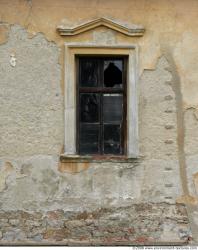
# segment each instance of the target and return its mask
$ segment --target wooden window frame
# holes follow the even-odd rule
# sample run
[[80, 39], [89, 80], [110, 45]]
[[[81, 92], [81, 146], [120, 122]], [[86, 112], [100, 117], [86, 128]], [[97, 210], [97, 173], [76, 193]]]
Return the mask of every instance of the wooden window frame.
[[[80, 143], [79, 138], [80, 134], [80, 130], [79, 126], [80, 126], [79, 116], [81, 108], [79, 104], [79, 97], [80, 93], [107, 93], [112, 94], [116, 93], [124, 95], [123, 96], [123, 118], [121, 136], [121, 147], [122, 153], [118, 154], [107, 154], [101, 153], [93, 156], [105, 156], [103, 157], [110, 156], [121, 156], [126, 155], [127, 151], [127, 129], [126, 125], [127, 115], [127, 70], [128, 56], [124, 55], [103, 55], [99, 54], [101, 55], [77, 55], [75, 56], [76, 66], [76, 97], [77, 95], [76, 102], [76, 133], [77, 131], [76, 138], [76, 151], [80, 156], [80, 150], [79, 145]], [[122, 78], [123, 88], [121, 89], [117, 89], [101, 87], [80, 87], [80, 81], [79, 83], [80, 76], [80, 72], [79, 59], [82, 58], [91, 58], [96, 59], [101, 58], [104, 62], [104, 60], [113, 59], [122, 59], [123, 63], [123, 69]], [[99, 79], [104, 83], [104, 76], [103, 78], [101, 70], [102, 66], [102, 61], [100, 61], [99, 64], [99, 73], [99, 77], [103, 79]], [[101, 136], [104, 135], [102, 132], [102, 135], [100, 133], [100, 141], [102, 141]], [[100, 124], [100, 131], [104, 129], [101, 129], [101, 122]], [[100, 152], [102, 146], [100, 144]], [[101, 104], [100, 110], [101, 109], [103, 104]], [[100, 122], [102, 118], [100, 116]], [[101, 116], [101, 111], [100, 114]]]
[[65, 57], [64, 84], [65, 120], [64, 154], [62, 152], [60, 159], [63, 161], [72, 161], [73, 158], [75, 162], [79, 160], [79, 155], [77, 155], [76, 144], [76, 82], [75, 75], [76, 77], [75, 56], [78, 55], [98, 55], [102, 54], [109, 55], [128, 55], [127, 80], [127, 143], [126, 158], [129, 159], [139, 158], [138, 135], [138, 67], [138, 56], [139, 58], [138, 46], [133, 44], [128, 45], [126, 44], [97, 44], [93, 42], [65, 42]]

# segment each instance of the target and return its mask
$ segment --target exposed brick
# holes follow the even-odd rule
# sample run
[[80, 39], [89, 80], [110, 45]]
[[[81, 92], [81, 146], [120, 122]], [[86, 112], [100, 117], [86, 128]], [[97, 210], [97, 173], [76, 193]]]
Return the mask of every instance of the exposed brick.
[[49, 229], [43, 234], [43, 238], [45, 239], [49, 239], [57, 241], [60, 241], [66, 238], [68, 238], [69, 234], [67, 229], [63, 228], [61, 229]]
[[[173, 239], [178, 242], [188, 242], [191, 236], [186, 210], [184, 205], [180, 204], [173, 205], [165, 203], [155, 204], [143, 204], [137, 204], [127, 207], [101, 209], [90, 212], [86, 211], [82, 213], [74, 212], [64, 212], [60, 210], [56, 211], [49, 211], [45, 214], [39, 213], [30, 213], [22, 211], [8, 212], [1, 212], [0, 219], [0, 238], [3, 243], [7, 242], [10, 243], [14, 241], [20, 242], [24, 241], [28, 242], [43, 243], [57, 242], [57, 244], [83, 245], [129, 245], [134, 244], [141, 245], [159, 241], [164, 233], [164, 225], [170, 225], [170, 230], [173, 230], [173, 234], [176, 235]], [[175, 234], [175, 230], [177, 230], [177, 234]]]

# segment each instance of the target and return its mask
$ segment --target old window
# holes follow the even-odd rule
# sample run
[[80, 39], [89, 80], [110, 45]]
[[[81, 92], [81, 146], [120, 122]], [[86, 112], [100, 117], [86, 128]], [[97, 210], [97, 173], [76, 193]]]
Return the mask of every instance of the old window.
[[126, 153], [126, 94], [126, 69], [127, 57], [88, 57], [84, 56], [82, 57], [77, 57], [77, 102], [77, 152], [81, 155], [122, 155]]
[[[144, 33], [144, 29], [142, 26], [132, 25], [132, 27], [104, 18], [99, 18], [86, 23], [80, 24], [75, 27], [58, 27], [57, 29], [60, 35], [70, 38], [65, 44], [64, 71], [64, 102], [65, 106], [64, 115], [65, 121], [64, 132], [64, 153], [60, 155], [62, 160], [76, 161], [85, 159], [89, 161], [93, 158], [82, 156], [78, 154], [111, 154], [124, 154], [124, 157], [119, 157], [119, 159], [139, 158], [138, 138], [138, 71], [139, 67], [138, 63], [139, 53], [139, 49], [137, 45], [132, 43], [134, 40], [127, 44], [129, 37], [141, 37]], [[106, 34], [102, 31], [100, 40], [93, 32], [89, 39], [85, 41], [83, 36], [79, 37], [80, 33], [93, 30], [101, 26], [122, 34], [121, 40], [112, 38], [111, 42], [106, 38]], [[113, 76], [107, 72], [111, 71], [110, 63], [118, 69]], [[117, 82], [120, 77], [119, 69], [121, 72], [121, 77], [123, 81], [121, 84]], [[119, 107], [123, 106], [119, 115], [119, 108], [115, 107], [112, 103], [115, 103]], [[123, 40], [123, 35], [128, 37], [124, 43], [117, 42]], [[89, 144], [92, 144], [94, 152], [90, 152]], [[85, 111], [83, 116], [81, 111], [83, 103]], [[76, 35], [79, 36], [77, 40], [71, 38]], [[121, 62], [121, 67], [117, 64], [116, 59]], [[91, 133], [96, 136], [86, 136]], [[95, 140], [89, 142], [90, 137]], [[76, 69], [76, 61], [78, 61], [78, 66]], [[111, 112], [112, 105], [115, 109]], [[117, 120], [121, 116], [123, 120]], [[109, 110], [104, 107], [110, 106]], [[95, 54], [95, 58], [90, 56]], [[93, 58], [93, 62], [88, 60]], [[105, 60], [110, 62], [105, 64]], [[106, 121], [107, 117], [111, 121]], [[119, 129], [115, 130], [116, 125]], [[101, 58], [102, 55], [107, 58]], [[78, 68], [78, 74], [75, 73]], [[86, 89], [90, 87], [91, 91]], [[109, 132], [114, 133], [112, 136]], [[79, 60], [75, 60], [78, 56]], [[96, 159], [100, 160], [100, 156]], [[91, 127], [90, 133], [88, 132]], [[109, 159], [109, 157], [104, 158]]]
[[[80, 93], [80, 89], [86, 91], [86, 88], [98, 88], [101, 92], [96, 93], [87, 92], [87, 94], [99, 94], [100, 108], [104, 107], [101, 96], [102, 94], [102, 88], [108, 90], [113, 90], [114, 93], [103, 93], [106, 94], [122, 94], [123, 101], [122, 102], [123, 109], [122, 110], [123, 123], [122, 127], [120, 140], [121, 148], [119, 159], [139, 158], [138, 141], [138, 47], [134, 45], [121, 44], [117, 45], [113, 44], [109, 45], [77, 42], [73, 43], [69, 43], [65, 43], [65, 72], [64, 76], [65, 112], [64, 152], [61, 156], [61, 160], [66, 161], [75, 161], [82, 160], [80, 155], [83, 155], [83, 160], [91, 161], [93, 157], [88, 157], [84, 155], [90, 155], [95, 153], [80, 153], [80, 142], [79, 138], [81, 121], [80, 120]], [[94, 67], [94, 74], [89, 74], [87, 73], [91, 72], [89, 68], [85, 68], [85, 71], [89, 76], [87, 84], [90, 84], [91, 77], [94, 78], [94, 84], [97, 83], [96, 87], [84, 86], [80, 86], [80, 60], [95, 59], [95, 64], [103, 65], [105, 60], [110, 61], [119, 69], [122, 71], [123, 83], [120, 85], [119, 83], [115, 84], [111, 82], [109, 86], [105, 86], [103, 77], [108, 80], [108, 75], [104, 76], [104, 66], [100, 66]], [[122, 60], [122, 67], [116, 66], [115, 59]], [[99, 142], [102, 143], [101, 131], [102, 132], [104, 138], [104, 131], [99, 130], [100, 134], [98, 138]], [[82, 77], [85, 81], [87, 79], [86, 75]], [[100, 156], [96, 159], [100, 161]], [[108, 160], [109, 156], [104, 158]], [[101, 111], [98, 115], [102, 115]], [[100, 119], [99, 125], [102, 123]], [[88, 122], [84, 122], [85, 126]], [[98, 155], [101, 155], [100, 150]], [[103, 108], [106, 112], [108, 110]], [[109, 138], [107, 141], [110, 142]], [[104, 115], [99, 117], [104, 117]], [[100, 143], [99, 148], [101, 148]], [[103, 152], [103, 154], [108, 154]], [[115, 125], [109, 122], [110, 124]]]

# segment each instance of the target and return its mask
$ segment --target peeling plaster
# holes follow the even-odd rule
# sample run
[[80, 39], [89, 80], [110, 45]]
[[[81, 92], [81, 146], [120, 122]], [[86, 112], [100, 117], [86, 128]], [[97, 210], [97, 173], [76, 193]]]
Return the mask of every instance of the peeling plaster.
[[70, 162], [66, 163], [61, 163], [60, 161], [59, 165], [58, 170], [63, 173], [69, 173], [74, 174], [79, 173], [86, 170], [90, 167], [90, 164], [88, 163], [79, 163], [81, 162], [77, 163], [79, 162], [74, 163]]
[[180, 204], [183, 204], [196, 205], [198, 204], [198, 198], [194, 196], [187, 195], [183, 195], [183, 196], [177, 198], [176, 202]]
[[11, 54], [10, 57], [10, 64], [13, 68], [14, 67], [16, 66], [16, 62], [17, 60], [14, 54]]
[[9, 29], [9, 25], [8, 24], [4, 24], [0, 23], [0, 44], [2, 44], [6, 43], [8, 39]]
[[194, 183], [197, 196], [198, 196], [198, 173], [197, 173], [193, 175], [193, 179]]
[[4, 191], [7, 188], [6, 181], [8, 177], [13, 171], [14, 169], [11, 163], [9, 162], [5, 162], [5, 163], [4, 167], [0, 169], [0, 192]]

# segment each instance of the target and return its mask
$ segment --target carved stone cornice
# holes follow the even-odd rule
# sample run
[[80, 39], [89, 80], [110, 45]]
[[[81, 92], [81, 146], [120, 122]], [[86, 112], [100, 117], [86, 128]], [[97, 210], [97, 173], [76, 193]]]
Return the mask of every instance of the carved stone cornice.
[[101, 26], [109, 28], [113, 30], [121, 33], [127, 36], [143, 36], [145, 30], [143, 27], [135, 25], [132, 25], [132, 27], [129, 27], [125, 25], [119, 23], [103, 17], [102, 18], [98, 18], [78, 25], [74, 27], [70, 28], [65, 27], [61, 26], [57, 27], [57, 30], [61, 36], [74, 36], [76, 35], [84, 32]]

